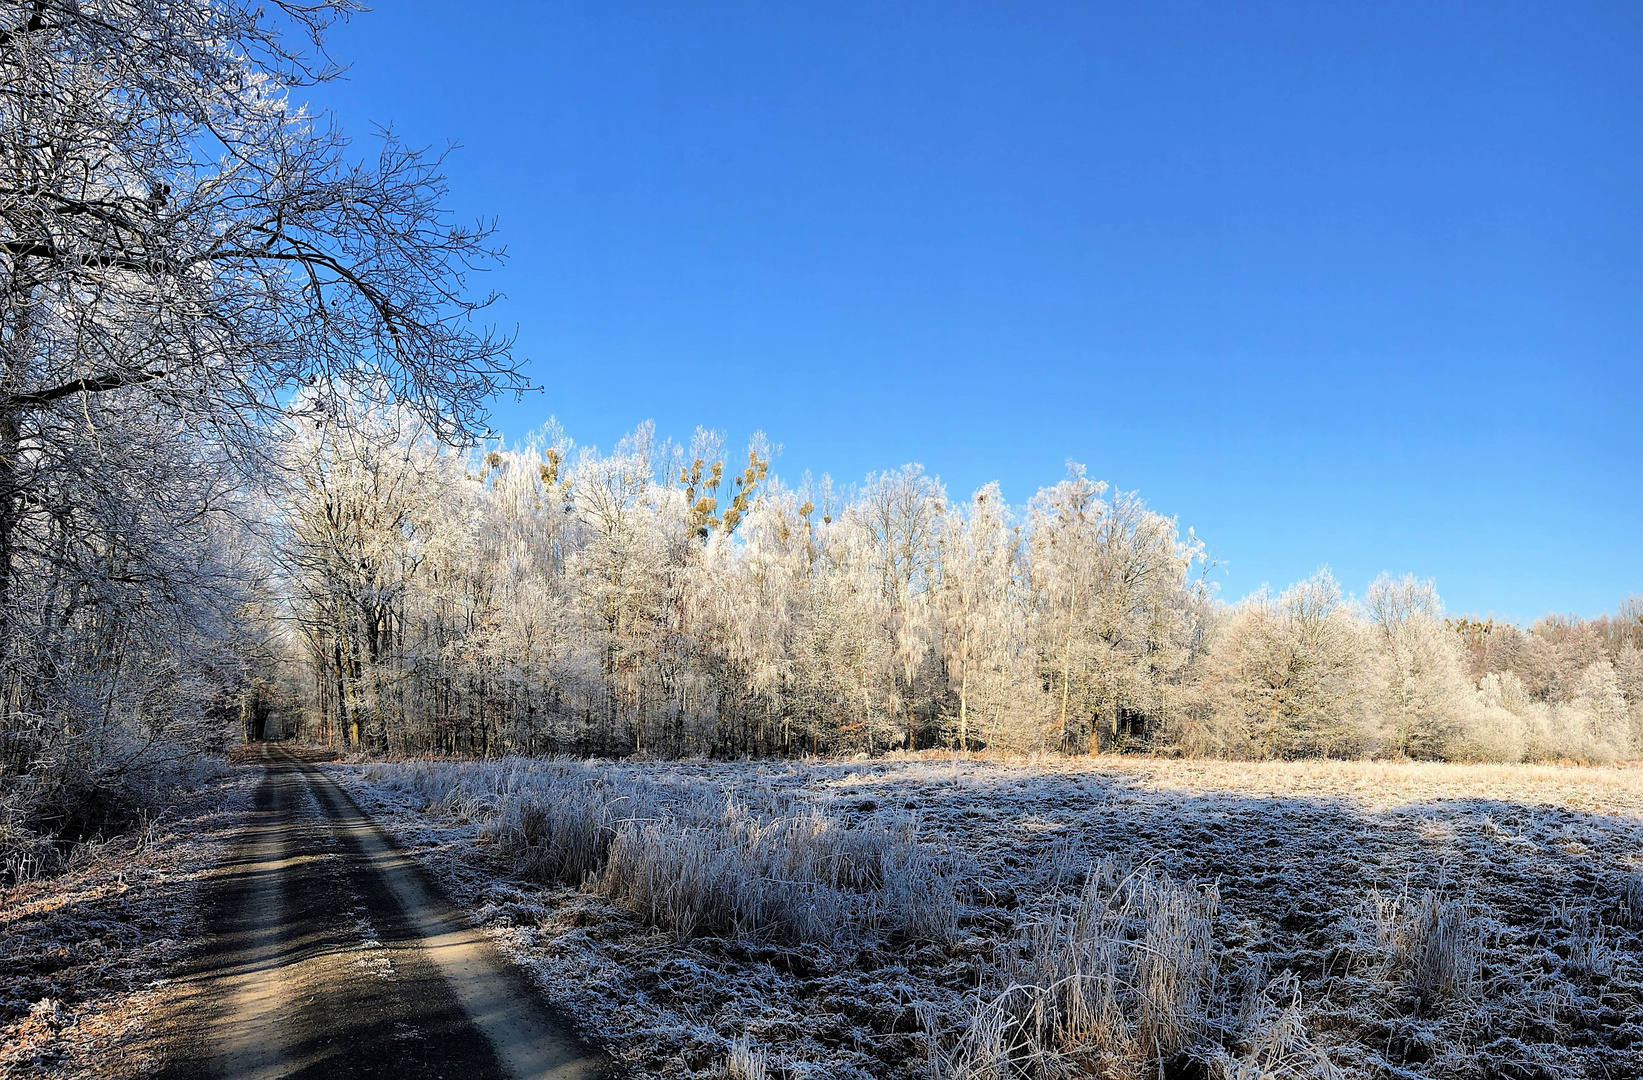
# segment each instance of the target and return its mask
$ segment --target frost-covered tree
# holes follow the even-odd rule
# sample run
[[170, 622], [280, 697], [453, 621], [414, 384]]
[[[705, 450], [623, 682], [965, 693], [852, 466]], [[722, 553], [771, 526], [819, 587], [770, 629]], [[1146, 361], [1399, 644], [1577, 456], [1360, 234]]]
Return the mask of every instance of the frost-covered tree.
[[1273, 757], [1352, 756], [1367, 748], [1370, 733], [1364, 716], [1361, 674], [1365, 655], [1364, 630], [1355, 620], [1332, 576], [1325, 570], [1277, 595], [1264, 589], [1241, 603], [1231, 617], [1212, 657], [1213, 730], [1208, 741], [1220, 752], [1236, 756]]
[[777, 743], [786, 753], [816, 745], [819, 734], [812, 717], [802, 710], [799, 650], [811, 565], [808, 514], [813, 508], [795, 493], [778, 488], [749, 503], [729, 525], [740, 525], [739, 533], [724, 527], [708, 537], [690, 586], [690, 635], [699, 650], [707, 693], [700, 704], [714, 709], [719, 744], [726, 749], [763, 750]]
[[1534, 759], [1602, 761], [1643, 753], [1643, 677], [1638, 660], [1638, 642], [1643, 639], [1643, 602], [1634, 597], [1622, 602], [1616, 613], [1589, 620], [1556, 615], [1539, 620], [1526, 629], [1493, 620], [1459, 619], [1447, 623], [1466, 651], [1472, 676], [1480, 681], [1478, 698], [1493, 719], [1471, 733], [1469, 755], [1495, 760], [1510, 760], [1510, 747], [1520, 746], [1522, 755]]
[[846, 526], [858, 530], [881, 596], [882, 630], [894, 661], [883, 693], [903, 716], [905, 747], [910, 750], [916, 747], [920, 701], [929, 699], [921, 678], [932, 651], [933, 596], [937, 571], [937, 543], [946, 502], [943, 487], [915, 464], [871, 476], [856, 502], [848, 509]]
[[338, 734], [349, 745], [388, 748], [390, 730], [404, 715], [407, 622], [427, 615], [411, 608], [418, 575], [451, 584], [451, 568], [466, 561], [440, 550], [469, 537], [442, 526], [464, 476], [458, 457], [433, 440], [414, 412], [400, 407], [360, 404], [345, 418], [303, 423], [287, 445], [287, 466], [293, 487], [280, 555], [284, 583], [315, 666], [319, 722], [324, 732]]
[[1582, 673], [1573, 696], [1572, 706], [1582, 714], [1584, 742], [1596, 752], [1591, 755], [1610, 760], [1624, 758], [1631, 750], [1631, 723], [1626, 700], [1615, 666], [1605, 659], [1590, 664]]
[[1083, 466], [1071, 466], [1067, 480], [1037, 493], [1029, 505], [1032, 579], [1036, 612], [1035, 634], [1046, 677], [1055, 696], [1055, 727], [1058, 744], [1065, 749], [1076, 743], [1080, 716], [1093, 713], [1093, 704], [1087, 701], [1085, 673], [1089, 666], [1085, 644], [1091, 595], [1096, 575], [1097, 535], [1108, 506], [1101, 497], [1107, 484], [1088, 480]]
[[53, 862], [54, 839], [80, 839], [155, 797], [188, 756], [232, 733], [238, 709], [230, 694], [262, 658], [260, 637], [246, 619], [263, 600], [254, 548], [240, 523], [252, 507], [214, 463], [213, 451], [169, 419], [105, 399], [86, 403], [82, 429], [60, 437], [30, 464], [39, 470], [33, 496], [51, 508], [50, 514], [28, 514], [14, 550], [10, 655], [0, 728], [0, 880]]
[[602, 697], [595, 707], [609, 738], [623, 731], [637, 749], [643, 748], [658, 659], [666, 642], [684, 581], [676, 565], [690, 532], [683, 497], [677, 490], [657, 481], [658, 450], [653, 430], [648, 424], [620, 443], [609, 456], [584, 447], [572, 473], [571, 498], [585, 541], [567, 559], [567, 572], [574, 583], [572, 592], [598, 657]]
[[1042, 748], [1045, 734], [1042, 711], [1032, 707], [1038, 699], [1037, 674], [1028, 636], [1028, 594], [1021, 540], [997, 483], [976, 490], [967, 506], [952, 506], [947, 513], [939, 546], [939, 604], [942, 621], [942, 659], [954, 704], [948, 708], [950, 734], [956, 746], [1013, 749]]
[[1431, 583], [1382, 576], [1356, 604], [1324, 573], [1278, 594], [1265, 590], [1232, 607], [1217, 603], [1202, 581], [1203, 545], [1130, 493], [1112, 496], [1078, 470], [1014, 510], [993, 483], [957, 505], [921, 469], [903, 468], [842, 491], [825, 478], [790, 489], [770, 471], [771, 448], [756, 436], [739, 471], [728, 467], [722, 436], [702, 431], [680, 448], [644, 425], [609, 451], [576, 446], [552, 425], [520, 446], [461, 451], [441, 445], [412, 409], [360, 400], [290, 443], [292, 487], [281, 514], [283, 579], [308, 670], [310, 731], [393, 751], [714, 754], [872, 753], [943, 746], [1000, 751], [1151, 751], [1277, 757], [1366, 754], [1423, 758], [1609, 760], [1631, 752], [1638, 652], [1610, 623], [1484, 624], [1492, 659], [1510, 656], [1530, 672], [1467, 673], [1468, 637], [1446, 621]]
[[1366, 702], [1373, 723], [1378, 724], [1382, 751], [1409, 757], [1441, 759], [1455, 755], [1470, 723], [1475, 692], [1465, 672], [1458, 639], [1443, 622], [1443, 608], [1433, 583], [1407, 576], [1397, 580], [1383, 573], [1370, 587], [1363, 603], [1371, 626], [1371, 653], [1366, 662]]
[[[336, 73], [322, 53], [325, 29], [350, 3], [275, 4], [272, 12], [241, 0], [37, 0], [0, 6], [0, 487], [0, 786], [37, 789], [58, 761], [92, 757], [86, 732], [112, 729], [84, 711], [169, 674], [180, 696], [141, 691], [143, 705], [120, 723], [163, 725], [173, 704], [190, 716], [240, 681], [244, 643], [199, 641], [235, 626], [224, 614], [258, 576], [235, 532], [268, 446], [299, 389], [308, 407], [325, 410], [363, 385], [386, 387], [446, 436], [472, 429], [489, 395], [518, 383], [508, 345], [473, 322], [485, 299], [467, 296], [465, 275], [495, 258], [485, 229], [455, 226], [444, 213], [439, 161], [387, 137], [363, 154], [297, 100], [301, 87]], [[213, 574], [231, 564], [246, 585], [222, 589]], [[145, 737], [139, 745], [171, 752], [177, 745]]]
[[905, 741], [904, 703], [894, 692], [899, 664], [891, 629], [893, 616], [878, 563], [881, 550], [856, 514], [826, 514], [817, 534], [816, 553], [805, 611], [805, 680], [823, 724], [831, 731], [833, 749], [877, 752]]
[[1630, 736], [1630, 754], [1635, 755], [1643, 751], [1643, 650], [1626, 639], [1617, 652], [1615, 665], [1618, 684], [1627, 705]]
[[1055, 696], [1055, 727], [1064, 748], [1086, 743], [1092, 751], [1137, 737], [1147, 738], [1181, 706], [1185, 676], [1200, 643], [1207, 593], [1191, 572], [1203, 558], [1203, 546], [1190, 534], [1181, 538], [1175, 520], [1153, 511], [1134, 493], [1120, 492], [1110, 500], [1103, 498], [1106, 485], [1088, 480], [1083, 466], [1073, 465], [1066, 480], [1035, 495], [1029, 504], [1031, 569], [1035, 607], [1035, 634], [1044, 680]]
[[[344, 391], [365, 381], [386, 386], [446, 435], [465, 429], [495, 390], [516, 384], [506, 342], [473, 327], [472, 316], [484, 303], [464, 297], [465, 273], [495, 258], [484, 229], [456, 227], [445, 217], [439, 162], [386, 137], [369, 161], [355, 156], [344, 137], [293, 101], [292, 90], [333, 73], [291, 46], [260, 7], [233, 0], [100, 4], [46, 0], [8, 6], [0, 18], [0, 263], [0, 619], [6, 619], [28, 518], [43, 512], [40, 450], [61, 439], [63, 422], [107, 394], [212, 435], [226, 452], [248, 453], [293, 386]], [[316, 48], [329, 21], [345, 4], [275, 5]]]

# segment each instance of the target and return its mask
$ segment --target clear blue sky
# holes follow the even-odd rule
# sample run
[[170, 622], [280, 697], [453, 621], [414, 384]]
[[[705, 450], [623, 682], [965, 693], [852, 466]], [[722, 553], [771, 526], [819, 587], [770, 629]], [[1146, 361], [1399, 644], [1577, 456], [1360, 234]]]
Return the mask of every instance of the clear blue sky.
[[489, 282], [509, 295], [497, 311], [545, 393], [497, 405], [496, 426], [520, 434], [555, 413], [578, 441], [606, 446], [646, 417], [679, 438], [705, 423], [740, 441], [758, 427], [785, 447], [776, 469], [852, 478], [917, 460], [961, 493], [996, 477], [1014, 502], [1061, 476], [1068, 457], [1195, 527], [1224, 561], [1223, 596], [1290, 582], [1326, 564], [1355, 592], [1383, 569], [1435, 577], [1451, 609], [1529, 619], [1552, 610], [1594, 615], [1643, 584], [1643, 6], [1634, 3], [660, 4], [381, 0], [332, 39], [350, 79], [311, 95], [357, 134], [389, 121], [412, 142], [462, 144], [448, 168], [459, 211], [498, 216], [511, 262]]

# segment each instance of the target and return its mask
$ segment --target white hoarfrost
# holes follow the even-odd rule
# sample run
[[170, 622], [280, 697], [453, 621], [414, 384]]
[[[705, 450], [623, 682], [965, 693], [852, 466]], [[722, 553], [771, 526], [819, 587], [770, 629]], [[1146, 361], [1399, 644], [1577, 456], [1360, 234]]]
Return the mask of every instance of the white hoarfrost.
[[337, 766], [333, 770], [584, 1028], [639, 1076], [1029, 1078], [1074, 1076], [1229, 1078], [1643, 1076], [1643, 855], [1643, 783], [1632, 769], [1327, 762], [1244, 763], [1111, 759], [1006, 763], [966, 759], [772, 763], [522, 761]]

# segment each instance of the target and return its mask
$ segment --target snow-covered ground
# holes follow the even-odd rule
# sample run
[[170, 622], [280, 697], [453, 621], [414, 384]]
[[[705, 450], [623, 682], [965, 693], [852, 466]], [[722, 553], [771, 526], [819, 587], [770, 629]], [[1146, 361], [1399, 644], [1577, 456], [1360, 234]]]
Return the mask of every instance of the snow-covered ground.
[[[583, 1029], [642, 1076], [748, 1075], [762, 1060], [773, 1077], [926, 1076], [935, 1048], [948, 1074], [997, 1075], [953, 1050], [1050, 935], [1066, 932], [1087, 879], [1167, 882], [1211, 917], [1212, 963], [1183, 1052], [1167, 1060], [1164, 1075], [1460, 1077], [1643, 1077], [1643, 770], [1376, 763], [1232, 763], [1113, 759], [1010, 763], [924, 759], [819, 763], [627, 763], [514, 767], [428, 763], [330, 767], [369, 811], [417, 854]], [[683, 936], [662, 919], [643, 919], [609, 889], [528, 881], [495, 827], [507, 794], [537, 768], [551, 768], [606, 793], [644, 790], [648, 815], [665, 817], [671, 800], [686, 818], [713, 803], [818, 813], [840, 829], [894, 828], [913, 820], [918, 842], [943, 869], [957, 925], [944, 934], [841, 933], [836, 941], [789, 940], [771, 932]], [[1059, 1042], [1066, 1061], [1137, 1075], [1135, 1062], [1100, 1057], [1087, 1035]]]
[[239, 825], [261, 770], [202, 771], [198, 785], [133, 834], [77, 849], [67, 871], [0, 891], [0, 1077], [135, 1076], [155, 1065], [151, 1028], [146, 1022], [165, 981], [201, 934], [205, 891]]

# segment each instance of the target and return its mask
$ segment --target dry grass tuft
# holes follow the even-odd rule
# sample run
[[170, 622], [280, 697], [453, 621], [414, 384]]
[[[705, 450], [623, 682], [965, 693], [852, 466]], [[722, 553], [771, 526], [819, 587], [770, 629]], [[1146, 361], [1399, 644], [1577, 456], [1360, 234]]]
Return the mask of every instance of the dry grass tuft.
[[1567, 934], [1565, 964], [1568, 971], [1583, 980], [1606, 979], [1614, 973], [1616, 965], [1616, 954], [1598, 912], [1591, 906], [1564, 901], [1555, 910], [1555, 920]]
[[1643, 926], [1643, 873], [1633, 871], [1626, 874], [1621, 884], [1619, 901], [1621, 921], [1628, 926], [1637, 927]]
[[753, 1044], [749, 1038], [744, 1036], [732, 1041], [724, 1072], [727, 1080], [767, 1080], [769, 1073], [769, 1065], [768, 1056], [765, 1050]]
[[1232, 1027], [1234, 1050], [1216, 1049], [1209, 1058], [1210, 1074], [1217, 1080], [1337, 1080], [1342, 1074], [1312, 1040], [1303, 1017], [1300, 980], [1290, 971], [1269, 982], [1258, 979], [1249, 979]]
[[591, 783], [573, 781], [554, 784], [549, 790], [524, 792], [499, 801], [496, 814], [482, 831], [482, 837], [508, 855], [519, 873], [532, 880], [577, 886], [598, 874], [605, 865], [617, 827], [609, 795]]
[[1007, 1076], [1052, 1077], [1088, 1072], [1117, 1077], [1146, 1075], [1160, 1062], [1200, 1043], [1211, 1025], [1216, 969], [1212, 925], [1220, 902], [1215, 886], [1174, 882], [1169, 876], [1145, 867], [1125, 875], [1105, 859], [1090, 869], [1082, 892], [1021, 935], [998, 972], [1003, 989], [980, 999], [970, 1027], [955, 1045], [935, 1049], [934, 1073], [945, 1080], [990, 1080]]
[[1386, 974], [1408, 986], [1425, 1004], [1471, 997], [1480, 978], [1484, 954], [1483, 921], [1473, 900], [1448, 896], [1441, 880], [1437, 887], [1424, 890], [1416, 897], [1406, 892], [1390, 898], [1372, 890], [1368, 900], [1377, 937], [1387, 957]]

